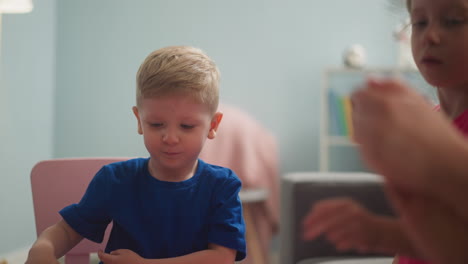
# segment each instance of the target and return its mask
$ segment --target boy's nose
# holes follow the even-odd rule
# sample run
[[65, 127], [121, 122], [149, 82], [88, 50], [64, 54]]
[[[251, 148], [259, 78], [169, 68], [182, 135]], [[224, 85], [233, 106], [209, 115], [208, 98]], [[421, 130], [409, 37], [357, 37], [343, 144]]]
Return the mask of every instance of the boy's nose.
[[176, 132], [174, 131], [166, 131], [162, 136], [162, 141], [167, 144], [175, 144], [179, 142], [179, 138]]

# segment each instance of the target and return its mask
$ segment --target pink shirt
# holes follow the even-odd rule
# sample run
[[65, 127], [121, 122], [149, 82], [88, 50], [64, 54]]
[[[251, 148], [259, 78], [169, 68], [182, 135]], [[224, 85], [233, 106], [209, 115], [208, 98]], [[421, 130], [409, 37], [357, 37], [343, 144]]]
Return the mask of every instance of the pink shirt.
[[453, 122], [456, 127], [466, 136], [468, 136], [468, 110], [466, 110], [456, 118]]
[[399, 256], [398, 259], [398, 264], [430, 264], [430, 263], [425, 261], [411, 258], [403, 256]]

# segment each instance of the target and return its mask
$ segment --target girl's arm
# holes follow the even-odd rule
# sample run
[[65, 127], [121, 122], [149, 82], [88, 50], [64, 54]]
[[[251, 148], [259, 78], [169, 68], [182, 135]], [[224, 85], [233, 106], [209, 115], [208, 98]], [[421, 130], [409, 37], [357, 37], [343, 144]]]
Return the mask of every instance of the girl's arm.
[[441, 141], [439, 145], [439, 153], [433, 153], [439, 160], [439, 166], [435, 166], [439, 170], [435, 170], [429, 177], [430, 183], [428, 184], [430, 192], [436, 194], [436, 196], [442, 198], [448, 205], [452, 205], [456, 212], [468, 222], [468, 207], [463, 204], [468, 198], [468, 143], [468, 139], [453, 129], [452, 133], [448, 133], [444, 141]]
[[196, 252], [186, 255], [178, 257], [162, 259], [145, 259], [140, 256], [131, 250], [123, 249], [114, 251], [109, 254], [101, 251], [98, 254], [100, 260], [107, 264], [126, 264], [130, 263], [147, 264], [184, 264], [188, 263], [195, 264], [233, 264], [235, 260], [236, 252], [235, 250], [214, 244], [210, 244], [209, 249]]
[[25, 264], [48, 263], [46, 264], [54, 263], [58, 263], [57, 259], [61, 257], [81, 241], [84, 238], [75, 231], [63, 220], [62, 220], [54, 225], [44, 230], [36, 241], [31, 248], [29, 252], [28, 258]]

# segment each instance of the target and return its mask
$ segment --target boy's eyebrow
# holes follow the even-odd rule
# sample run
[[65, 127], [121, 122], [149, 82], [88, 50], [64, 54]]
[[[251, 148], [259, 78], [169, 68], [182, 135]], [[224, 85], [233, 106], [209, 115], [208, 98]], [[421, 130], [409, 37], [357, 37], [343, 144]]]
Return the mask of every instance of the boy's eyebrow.
[[187, 116], [185, 117], [184, 118], [183, 116], [182, 121], [187, 122], [200, 122], [200, 118], [196, 117], [193, 117]]

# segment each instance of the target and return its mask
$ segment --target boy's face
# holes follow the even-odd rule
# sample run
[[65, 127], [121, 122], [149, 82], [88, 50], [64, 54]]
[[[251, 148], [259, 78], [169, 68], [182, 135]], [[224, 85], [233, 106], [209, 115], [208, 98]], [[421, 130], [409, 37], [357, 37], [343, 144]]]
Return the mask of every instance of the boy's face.
[[[171, 95], [158, 98], [150, 98], [142, 100], [139, 107], [134, 107], [134, 112], [138, 122], [138, 132], [143, 135], [145, 145], [151, 157], [150, 162], [151, 169], [156, 173], [163, 173], [174, 174], [190, 172], [193, 168], [203, 147], [204, 143], [207, 138], [211, 139], [215, 138], [217, 128], [222, 118], [222, 113], [217, 113], [213, 114], [208, 107], [187, 96], [181, 95]], [[182, 178], [186, 175], [180, 175]]]
[[412, 0], [410, 13], [412, 26], [412, 46], [413, 54], [416, 64], [424, 77], [430, 84], [438, 87], [449, 88], [464, 88], [468, 83], [468, 78], [466, 73], [468, 69], [468, 0]]

